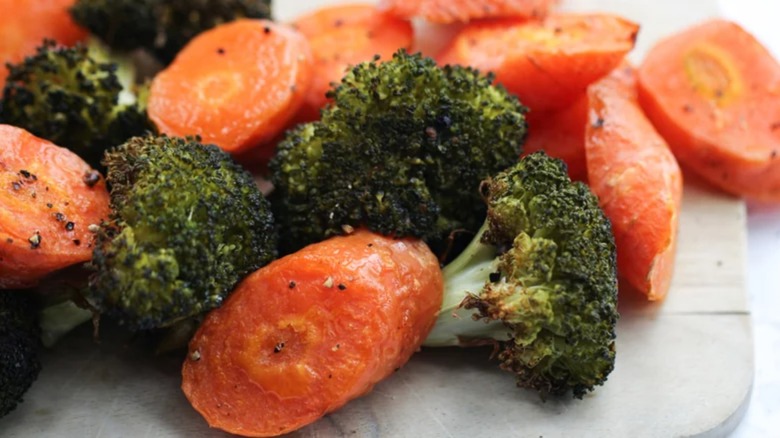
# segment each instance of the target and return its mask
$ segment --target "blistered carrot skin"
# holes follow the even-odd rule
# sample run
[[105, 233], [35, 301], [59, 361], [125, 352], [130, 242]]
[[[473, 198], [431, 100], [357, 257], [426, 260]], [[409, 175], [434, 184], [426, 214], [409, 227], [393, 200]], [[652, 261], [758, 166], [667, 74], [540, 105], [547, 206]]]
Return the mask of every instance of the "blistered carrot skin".
[[638, 24], [618, 16], [606, 14], [553, 14], [540, 21], [496, 20], [474, 23], [466, 26], [454, 39], [450, 46], [437, 59], [440, 64], [454, 64], [469, 65], [484, 71], [495, 72], [497, 82], [503, 85], [533, 111], [546, 111], [566, 108], [584, 93], [587, 85], [602, 77], [618, 66], [624, 57], [634, 46], [639, 28]]
[[660, 133], [666, 138], [680, 162], [720, 189], [732, 194], [769, 202], [780, 202], [780, 81], [780, 65], [756, 39], [734, 23], [719, 19], [714, 19], [685, 30], [658, 43], [648, 54], [639, 69], [639, 97], [641, 105]]
[[584, 144], [585, 140], [585, 131], [588, 115], [588, 96], [584, 94], [569, 106], [563, 109], [544, 112], [534, 111], [528, 113], [529, 133], [524, 146], [524, 155], [542, 150], [552, 157], [563, 159], [566, 164], [569, 176], [573, 181], [587, 182], [587, 170]]
[[351, 5], [335, 6], [317, 10], [296, 20], [293, 25], [308, 39], [312, 49], [316, 74], [313, 79], [303, 107], [296, 118], [300, 121], [308, 121], [318, 119], [320, 110], [328, 101], [326, 94], [333, 84], [339, 82], [349, 67], [365, 61], [371, 61], [374, 56], [387, 60], [400, 49], [411, 49], [414, 36], [410, 21], [377, 10], [375, 6], [364, 4]]
[[73, 45], [87, 37], [87, 32], [74, 23], [68, 12], [68, 8], [74, 4], [76, 0], [28, 0], [24, 1], [14, 0], [0, 0], [0, 9], [3, 13], [0, 17], [0, 90], [3, 86], [7, 72], [5, 64], [9, 62], [16, 63], [21, 61], [27, 56], [33, 54], [44, 39], [51, 39], [63, 45], [69, 46]]
[[459, 22], [467, 22], [472, 20], [488, 18], [504, 18], [509, 17], [526, 19], [543, 17], [550, 11], [557, 1], [553, 0], [483, 0], [479, 1], [473, 0], [382, 0], [379, 4], [379, 8], [397, 16], [407, 19], [418, 17], [433, 23], [445, 24]]
[[660, 300], [666, 296], [672, 279], [681, 204], [683, 179], [679, 165], [665, 141], [655, 130], [640, 108], [636, 97], [636, 76], [633, 68], [625, 64], [605, 78], [588, 87], [589, 118], [586, 130], [585, 147], [590, 187], [599, 198], [601, 206], [612, 223], [616, 242], [619, 275], [650, 300]]
[[242, 19], [216, 27], [197, 36], [182, 50], [171, 64], [154, 78], [151, 86], [147, 112], [161, 132], [173, 136], [199, 135], [204, 143], [212, 143], [231, 153], [242, 153], [268, 142], [281, 132], [303, 103], [313, 75], [311, 49], [305, 37], [291, 27], [266, 20]]
[[221, 308], [211, 312], [192, 340], [183, 368], [183, 392], [212, 427], [247, 436], [273, 436], [296, 430], [341, 407], [350, 400], [369, 392], [375, 384], [405, 364], [430, 331], [441, 303], [443, 283], [438, 261], [425, 244], [418, 240], [398, 240], [359, 230], [350, 235], [337, 237], [312, 245], [270, 264], [246, 278]]
[[91, 259], [94, 233], [90, 231], [90, 226], [109, 218], [109, 198], [103, 177], [70, 151], [38, 138], [19, 128], [0, 124], [0, 289], [34, 287], [42, 277], [60, 269]]

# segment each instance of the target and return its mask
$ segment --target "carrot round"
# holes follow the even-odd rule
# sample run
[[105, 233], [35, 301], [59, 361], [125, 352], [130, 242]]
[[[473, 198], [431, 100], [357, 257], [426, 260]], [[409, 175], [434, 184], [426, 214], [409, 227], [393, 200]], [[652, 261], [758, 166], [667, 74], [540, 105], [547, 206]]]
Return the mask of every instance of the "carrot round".
[[660, 133], [666, 138], [680, 162], [714, 185], [729, 193], [765, 201], [780, 202], [780, 65], [756, 39], [736, 24], [722, 19], [713, 19], [678, 33], [658, 43], [647, 55], [638, 72], [640, 103]]
[[466, 22], [476, 19], [499, 17], [509, 17], [526, 18], [545, 16], [558, 0], [424, 0], [381, 0], [379, 7], [397, 16], [407, 19], [418, 17], [434, 23], [441, 23]]
[[272, 263], [250, 275], [237, 288], [222, 307], [210, 313], [190, 343], [188, 356], [183, 367], [183, 391], [196, 410], [200, 412], [210, 425], [232, 433], [250, 436], [274, 436], [298, 429], [339, 408], [349, 401], [370, 391], [374, 385], [404, 365], [421, 344], [432, 327], [442, 300], [443, 280], [437, 259], [423, 242], [411, 239], [399, 240], [360, 230], [349, 235], [337, 237], [312, 245]]
[[616, 15], [602, 14], [554, 14], [540, 21], [497, 20], [468, 24], [437, 59], [442, 64], [470, 65], [481, 70], [495, 72], [496, 81], [518, 96], [521, 102], [533, 111], [543, 111], [565, 108], [584, 93], [587, 85], [602, 77], [618, 66], [624, 57], [634, 46], [639, 26], [635, 23]]
[[562, 110], [542, 111], [532, 111], [527, 115], [529, 130], [524, 147], [525, 155], [541, 150], [545, 151], [550, 156], [562, 159], [567, 165], [569, 175], [572, 180], [587, 182], [587, 171], [584, 145], [585, 139], [585, 131], [588, 115], [588, 97], [584, 94], [572, 104]]
[[605, 78], [588, 87], [589, 112], [590, 118], [586, 128], [585, 147], [590, 186], [599, 199], [607, 217], [611, 220], [616, 243], [619, 275], [651, 300], [660, 300], [667, 294], [673, 274], [683, 184], [681, 170], [665, 141], [655, 130], [640, 108], [636, 94], [636, 75], [633, 68], [625, 64]]
[[22, 129], [0, 124], [0, 289], [33, 287], [44, 276], [62, 268], [90, 260], [92, 253], [93, 234], [89, 230], [90, 225], [109, 219], [109, 198], [104, 179], [74, 153], [35, 136]]
[[0, 0], [0, 8], [3, 12], [0, 16], [0, 88], [2, 88], [7, 74], [6, 63], [17, 63], [25, 57], [34, 53], [36, 48], [41, 45], [44, 39], [51, 39], [63, 45], [72, 45], [82, 40], [87, 36], [87, 32], [74, 23], [67, 10], [75, 3], [75, 0]]
[[242, 19], [216, 27], [199, 35], [184, 47], [172, 63], [155, 77], [151, 86], [148, 104], [148, 114], [161, 132], [175, 136], [199, 135], [205, 143], [212, 143], [231, 153], [239, 153], [260, 145], [273, 138], [282, 131], [304, 101], [313, 74], [311, 50], [307, 41], [301, 34], [288, 26], [265, 20]]
[[410, 50], [413, 42], [413, 30], [409, 21], [378, 11], [372, 4], [329, 6], [296, 19], [294, 25], [308, 40], [312, 48], [316, 73], [301, 112], [306, 120], [313, 120], [319, 118], [319, 111], [328, 101], [325, 95], [333, 83], [338, 83], [344, 75], [348, 67], [369, 60], [378, 55], [382, 59], [389, 59], [399, 48]]

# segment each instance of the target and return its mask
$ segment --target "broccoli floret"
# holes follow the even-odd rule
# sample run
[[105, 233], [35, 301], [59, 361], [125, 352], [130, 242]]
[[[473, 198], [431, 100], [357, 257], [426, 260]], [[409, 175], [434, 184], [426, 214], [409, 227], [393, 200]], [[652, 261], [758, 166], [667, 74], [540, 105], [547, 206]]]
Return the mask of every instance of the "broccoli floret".
[[401, 50], [388, 62], [375, 61], [359, 64], [348, 72], [339, 86], [329, 93], [335, 103], [323, 110], [321, 120], [297, 126], [280, 144], [270, 166], [275, 187], [274, 202], [275, 212], [289, 250], [341, 233], [344, 227], [366, 226], [385, 235], [418, 237], [435, 242], [457, 229], [478, 230], [486, 211], [478, 190], [480, 181], [517, 161], [526, 132], [525, 108], [501, 87], [492, 85], [492, 78], [469, 68], [456, 66], [438, 67], [433, 60]]
[[114, 49], [121, 50], [145, 49], [156, 55], [164, 63], [169, 63], [181, 49], [193, 38], [200, 33], [224, 23], [243, 18], [271, 18], [271, 0], [78, 0], [72, 8], [71, 13], [75, 21], [88, 29]]
[[88, 47], [83, 45], [70, 48], [57, 46], [53, 41], [47, 40], [37, 49], [36, 53], [18, 64], [9, 66], [9, 73], [4, 90], [0, 118], [5, 123], [21, 127], [40, 137], [47, 139], [58, 145], [71, 149], [94, 167], [98, 167], [104, 151], [109, 147], [119, 145], [131, 136], [143, 134], [154, 129], [142, 105], [130, 99], [119, 100], [125, 91], [120, 78], [126, 74], [118, 72], [118, 63], [97, 61], [91, 54]]
[[599, 207], [597, 199], [585, 185], [569, 180], [564, 163], [539, 152], [527, 156], [511, 168], [484, 182], [481, 189], [488, 205], [488, 216], [481, 230], [464, 251], [444, 268], [445, 298], [439, 318], [425, 345], [430, 346], [448, 346], [498, 343], [500, 366], [516, 375], [518, 386], [536, 389], [543, 395], [560, 395], [571, 391], [577, 399], [602, 384], [613, 369], [615, 357], [615, 326], [618, 319], [615, 245], [610, 223]]
[[40, 343], [35, 300], [29, 291], [12, 291], [2, 290], [0, 294], [0, 417], [4, 416], [14, 409], [21, 402], [24, 395], [37, 378], [41, 368], [39, 357], [39, 351]]
[[214, 145], [204, 145], [195, 140], [161, 136], [137, 137], [106, 153], [112, 212], [111, 220], [101, 226], [92, 260], [95, 271], [90, 280], [88, 298], [101, 312], [136, 330], [169, 326], [182, 319], [204, 313], [219, 306], [241, 278], [275, 258], [277, 240], [270, 207], [249, 173], [236, 164], [229, 155]]

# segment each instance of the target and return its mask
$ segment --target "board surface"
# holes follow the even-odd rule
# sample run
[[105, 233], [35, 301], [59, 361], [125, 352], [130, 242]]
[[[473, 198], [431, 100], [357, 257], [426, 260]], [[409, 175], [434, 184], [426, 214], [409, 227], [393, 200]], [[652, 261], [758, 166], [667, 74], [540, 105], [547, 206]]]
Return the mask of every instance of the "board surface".
[[[535, 393], [516, 389], [512, 378], [487, 360], [490, 350], [426, 349], [414, 357], [407, 366], [377, 386], [372, 393], [293, 435], [300, 437], [356, 436], [361, 437], [490, 437], [502, 436], [587, 437], [724, 436], [740, 421], [753, 383], [753, 343], [745, 290], [746, 260], [746, 212], [743, 202], [715, 192], [689, 177], [684, 197], [676, 272], [670, 295], [664, 303], [650, 305], [635, 297], [621, 297], [616, 367], [607, 384], [581, 400], [549, 400], [543, 403]], [[98, 346], [92, 342], [89, 327], [82, 327], [44, 355], [44, 371], [19, 408], [0, 421], [0, 437], [225, 437], [224, 433], [209, 429], [180, 392], [180, 359], [176, 357], [147, 358], [126, 338], [106, 336]], [[611, 11], [632, 18], [642, 25], [634, 60], [657, 38], [719, 12], [715, 1], [562, 0], [565, 9], [583, 11]], [[277, 18], [289, 19], [307, 10], [339, 0], [276, 1]]]

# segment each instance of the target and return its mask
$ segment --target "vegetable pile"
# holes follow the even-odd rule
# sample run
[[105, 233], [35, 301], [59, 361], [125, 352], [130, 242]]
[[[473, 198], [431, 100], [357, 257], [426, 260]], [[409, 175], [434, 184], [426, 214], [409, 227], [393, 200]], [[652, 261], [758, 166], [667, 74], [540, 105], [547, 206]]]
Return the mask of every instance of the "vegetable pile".
[[[16, 16], [52, 23], [37, 30], [3, 25], [0, 55], [6, 63], [0, 113], [0, 417], [12, 412], [39, 375], [39, 350], [85, 321], [115, 324], [127, 333], [161, 340], [161, 349], [182, 356], [182, 392], [210, 426], [244, 436], [273, 436], [297, 430], [346, 405], [404, 366], [420, 348], [493, 345], [498, 366], [507, 372], [507, 382], [548, 397], [597, 395], [615, 367], [619, 294], [642, 294], [648, 301], [663, 300], [672, 282], [683, 187], [681, 164], [728, 194], [766, 201], [780, 201], [777, 152], [780, 148], [780, 66], [757, 41], [733, 23], [714, 19], [659, 42], [637, 68], [627, 62], [641, 24], [606, 12], [579, 15], [556, 12], [554, 1], [493, 1], [386, 0], [373, 5], [323, 7], [290, 23], [273, 21], [269, 1], [68, 0], [15, 5]], [[413, 18], [458, 28], [440, 53], [418, 53]]]

